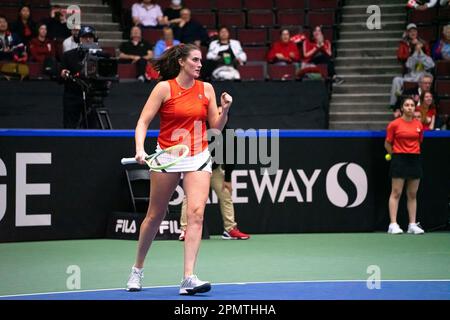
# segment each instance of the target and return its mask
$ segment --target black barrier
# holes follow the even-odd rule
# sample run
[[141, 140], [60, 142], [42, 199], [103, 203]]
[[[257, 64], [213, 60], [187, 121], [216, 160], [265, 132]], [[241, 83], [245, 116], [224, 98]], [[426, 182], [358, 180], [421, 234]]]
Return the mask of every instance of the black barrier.
[[[231, 110], [230, 127], [239, 128], [265, 128], [274, 127], [286, 129], [328, 129], [328, 109], [329, 105], [327, 88], [322, 81], [295, 82], [234, 82], [226, 81], [214, 83], [216, 94], [226, 91], [233, 95], [234, 104]], [[12, 82], [0, 82], [0, 128], [62, 128], [62, 101], [63, 87], [53, 82], [45, 81], [37, 82], [23, 82], [19, 84]], [[113, 129], [134, 129], [143, 107], [155, 83], [113, 83], [109, 94], [103, 102], [108, 109]], [[151, 124], [151, 128], [159, 128], [158, 117]]]
[[[280, 131], [279, 156], [279, 168], [273, 175], [263, 176], [259, 165], [238, 165], [232, 176], [234, 189], [233, 194], [239, 227], [249, 233], [326, 232], [362, 232], [380, 230], [385, 231], [388, 223], [387, 203], [390, 186], [388, 175], [388, 164], [384, 159], [384, 132]], [[119, 163], [122, 157], [134, 155], [134, 131], [96, 131], [0, 130], [0, 241], [15, 241], [90, 238], [105, 238], [109, 215], [115, 212], [128, 212], [132, 209], [123, 166]], [[418, 219], [427, 230], [438, 228], [447, 222], [450, 173], [450, 132], [432, 132], [426, 134], [423, 146], [424, 177], [419, 190], [418, 201]], [[216, 198], [211, 193], [205, 219], [211, 234], [220, 234], [223, 230]], [[182, 187], [178, 187], [173, 196], [170, 208], [178, 211], [183, 195]], [[403, 202], [400, 206], [399, 223], [404, 226], [407, 222], [406, 206]], [[147, 151], [154, 149], [156, 132], [151, 131], [147, 140]]]

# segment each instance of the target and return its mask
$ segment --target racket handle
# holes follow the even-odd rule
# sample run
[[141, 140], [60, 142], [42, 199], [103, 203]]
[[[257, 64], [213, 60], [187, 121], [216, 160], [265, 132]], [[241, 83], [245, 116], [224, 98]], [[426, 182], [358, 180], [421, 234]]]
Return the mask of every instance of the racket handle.
[[121, 160], [121, 164], [124, 165], [131, 164], [135, 164], [138, 162], [134, 159], [136, 158], [122, 158]]

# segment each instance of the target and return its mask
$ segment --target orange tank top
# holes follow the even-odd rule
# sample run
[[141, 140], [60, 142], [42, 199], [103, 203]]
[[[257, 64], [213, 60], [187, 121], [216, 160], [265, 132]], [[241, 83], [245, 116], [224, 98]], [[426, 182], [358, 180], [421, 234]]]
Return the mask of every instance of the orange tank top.
[[194, 84], [191, 88], [185, 89], [180, 86], [174, 78], [168, 81], [170, 88], [170, 98], [162, 104], [159, 110], [160, 120], [160, 132], [158, 138], [158, 143], [161, 148], [164, 149], [177, 144], [186, 144], [190, 149], [190, 155], [192, 156], [202, 152], [208, 147], [208, 142], [206, 132], [206, 124], [209, 101], [205, 96], [203, 82], [196, 80]]

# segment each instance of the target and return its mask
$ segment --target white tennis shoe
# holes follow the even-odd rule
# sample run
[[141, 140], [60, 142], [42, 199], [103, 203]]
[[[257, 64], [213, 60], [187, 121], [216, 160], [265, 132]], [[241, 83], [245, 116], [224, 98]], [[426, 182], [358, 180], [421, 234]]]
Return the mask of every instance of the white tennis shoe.
[[403, 231], [397, 223], [391, 223], [389, 226], [388, 233], [391, 234], [402, 234], [403, 232]]
[[182, 280], [180, 287], [179, 294], [182, 295], [193, 295], [197, 293], [203, 293], [207, 292], [211, 290], [211, 285], [210, 283], [205, 281], [201, 281], [196, 275], [192, 275]]
[[133, 265], [132, 270], [127, 283], [127, 291], [139, 291], [143, 288], [141, 283], [143, 278], [144, 278], [143, 269], [137, 269]]
[[424, 234], [424, 230], [421, 228], [420, 223], [410, 223], [408, 226], [407, 234]]

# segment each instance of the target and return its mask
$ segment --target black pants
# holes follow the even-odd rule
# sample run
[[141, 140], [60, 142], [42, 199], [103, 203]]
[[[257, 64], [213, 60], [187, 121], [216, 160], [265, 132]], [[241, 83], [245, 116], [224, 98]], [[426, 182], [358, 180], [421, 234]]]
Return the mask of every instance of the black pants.
[[137, 74], [138, 78], [140, 76], [145, 76], [146, 72], [147, 62], [147, 60], [143, 58], [141, 58], [136, 62]]
[[90, 107], [91, 104], [87, 96], [86, 107], [85, 107], [82, 94], [83, 93], [77, 94], [65, 91], [63, 98], [63, 127], [66, 129], [100, 129], [101, 127], [97, 115], [96, 110]]
[[[147, 62], [147, 60], [143, 58], [141, 58], [134, 64], [136, 65], [137, 77], [141, 76], [145, 76], [146, 72]], [[120, 62], [121, 63], [131, 64], [131, 61], [129, 60], [121, 59]]]
[[63, 127], [66, 129], [76, 129], [85, 127], [83, 119], [84, 109], [84, 104], [82, 95], [80, 92], [79, 94], [65, 91], [63, 97]]
[[320, 64], [327, 64], [327, 68], [328, 76], [332, 78], [336, 74], [335, 71], [334, 63], [331, 59], [331, 58], [325, 55], [321, 54], [314, 57], [311, 61], [313, 63], [317, 65]]

